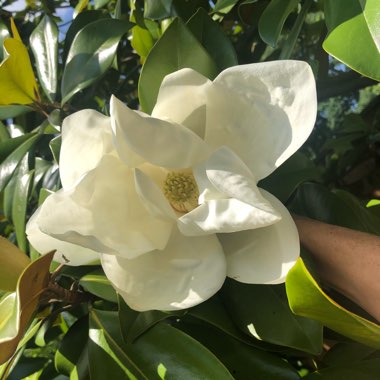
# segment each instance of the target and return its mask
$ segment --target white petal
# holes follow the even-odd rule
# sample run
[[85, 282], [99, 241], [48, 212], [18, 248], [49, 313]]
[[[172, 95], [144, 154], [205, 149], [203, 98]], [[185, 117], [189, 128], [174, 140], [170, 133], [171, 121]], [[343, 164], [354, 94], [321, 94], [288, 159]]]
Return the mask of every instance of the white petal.
[[172, 121], [185, 126], [190, 129], [203, 139], [204, 138], [206, 119], [206, 89], [212, 82], [207, 78], [192, 69], [186, 68], [175, 72], [166, 76], [161, 84], [156, 104], [152, 112], [152, 116], [156, 118]]
[[96, 167], [104, 154], [111, 152], [114, 148], [112, 141], [111, 119], [93, 110], [87, 109], [75, 113], [64, 119], [62, 127], [62, 144], [60, 154], [60, 175], [62, 184], [64, 188], [69, 188], [86, 172]]
[[135, 170], [135, 174], [136, 190], [142, 202], [147, 209], [150, 214], [164, 220], [174, 221], [176, 218], [175, 214], [169, 203], [165, 197], [162, 191], [156, 184], [156, 183], [140, 170], [136, 168]]
[[277, 61], [238, 66], [226, 69], [214, 80], [214, 86], [208, 87], [207, 106], [207, 121], [205, 141], [214, 148], [225, 145], [236, 151], [253, 173], [257, 180], [264, 178], [272, 172], [296, 151], [305, 141], [310, 134], [316, 118], [316, 98], [315, 81], [310, 67], [307, 63], [299, 61]]
[[220, 193], [224, 194], [228, 197], [237, 199], [254, 207], [273, 215], [273, 222], [278, 221], [280, 217], [267, 200], [261, 194], [256, 185], [256, 181], [251, 172], [233, 151], [226, 147], [221, 147], [210, 156], [205, 165], [206, 174], [209, 180], [212, 184]]
[[169, 238], [173, 224], [156, 218], [149, 214], [137, 195], [135, 188], [133, 170], [124, 165], [119, 159], [113, 156], [104, 156], [97, 168], [87, 173], [75, 187], [69, 191], [59, 191], [48, 197], [43, 204], [39, 221], [39, 226], [42, 231], [54, 237], [104, 253], [118, 254], [131, 258], [154, 249], [160, 249], [164, 248]]
[[208, 299], [218, 291], [224, 282], [226, 274], [225, 258], [219, 242], [215, 235], [191, 238], [182, 236], [179, 232], [175, 231], [165, 249], [161, 251], [157, 250], [140, 256], [135, 259], [130, 260], [111, 255], [102, 255], [102, 266], [108, 278], [130, 307], [138, 311], [143, 311], [155, 309], [160, 310], [174, 310], [192, 307]]
[[229, 234], [222, 234], [218, 235], [226, 255], [227, 260], [228, 276], [240, 282], [255, 284], [276, 284], [284, 282], [287, 274], [296, 261], [299, 256], [300, 248], [299, 238], [297, 229], [287, 209], [272, 195], [263, 190], [264, 195], [281, 214], [283, 218], [279, 222], [266, 227]]
[[171, 168], [185, 168], [190, 167], [204, 158], [208, 151], [208, 147], [200, 137], [185, 127], [178, 124], [154, 118], [140, 112], [133, 111], [113, 96], [111, 99], [111, 109], [112, 125], [113, 131], [118, 141], [121, 141], [118, 147], [118, 152], [120, 156], [129, 166], [133, 166], [134, 163], [124, 154], [126, 147], [144, 160], [156, 165]]
[[45, 254], [53, 250], [57, 251], [54, 256], [54, 261], [74, 266], [85, 265], [98, 261], [100, 257], [98, 253], [89, 249], [63, 241], [56, 239], [45, 234], [38, 228], [38, 218], [41, 208], [39, 208], [31, 217], [26, 227], [27, 238], [34, 248], [41, 254]]
[[233, 232], [257, 228], [270, 225], [278, 221], [280, 218], [277, 214], [269, 213], [236, 199], [218, 199], [208, 201], [178, 219], [177, 222], [178, 227], [183, 234], [189, 236], [199, 236], [207, 234], [216, 233]]

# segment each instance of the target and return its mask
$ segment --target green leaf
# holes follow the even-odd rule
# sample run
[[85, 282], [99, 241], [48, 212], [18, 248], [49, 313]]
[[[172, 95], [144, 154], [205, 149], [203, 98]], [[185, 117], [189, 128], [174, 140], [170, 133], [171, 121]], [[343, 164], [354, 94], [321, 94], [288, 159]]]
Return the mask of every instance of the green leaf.
[[13, 118], [28, 112], [32, 111], [32, 108], [28, 107], [29, 106], [15, 105], [11, 105], [7, 106], [0, 106], [0, 120], [8, 119], [9, 118]]
[[313, 0], [306, 0], [301, 9], [300, 13], [299, 13], [295, 22], [285, 42], [282, 47], [281, 53], [279, 59], [289, 59], [291, 56], [296, 43], [300, 32], [312, 3]]
[[236, 339], [242, 342], [262, 349], [274, 351], [280, 351], [279, 347], [262, 341], [257, 339], [252, 336], [248, 336], [237, 328], [226, 308], [221, 301], [220, 297], [217, 295], [210, 299], [188, 310], [188, 315], [197, 318], [197, 319], [207, 323]]
[[366, 20], [368, 28], [373, 39], [376, 45], [379, 52], [380, 52], [380, 32], [379, 28], [380, 10], [379, 4], [377, 0], [359, 0], [363, 10], [363, 14]]
[[46, 14], [30, 36], [30, 43], [35, 58], [38, 75], [41, 85], [45, 93], [51, 101], [54, 101], [56, 96], [58, 79], [57, 77], [58, 65], [58, 29], [56, 23], [48, 16]]
[[3, 44], [5, 39], [10, 38], [10, 35], [8, 29], [5, 24], [1, 21], [0, 22], [0, 62], [2, 61], [4, 57], [3, 50]]
[[138, 25], [135, 25], [132, 29], [132, 35], [131, 44], [132, 46], [144, 61], [152, 48], [154, 44], [154, 40], [152, 36], [149, 31], [149, 30], [143, 28]]
[[26, 220], [26, 214], [28, 202], [29, 195], [33, 182], [34, 170], [29, 170], [28, 159], [28, 153], [23, 159], [19, 166], [17, 173], [13, 196], [12, 213], [12, 218], [16, 233], [17, 243], [20, 249], [25, 252], [27, 251], [27, 241], [25, 232]]
[[[16, 350], [19, 343], [38, 305], [41, 293], [46, 287], [50, 278], [49, 267], [55, 252], [52, 252], [31, 263], [25, 268], [19, 279], [16, 292], [12, 293], [4, 300], [0, 303], [0, 334], [0, 364], [5, 363], [13, 354]], [[12, 313], [10, 313], [11, 307], [13, 307]]]
[[55, 366], [58, 372], [70, 376], [71, 371], [75, 371], [75, 368], [83, 352], [86, 348], [88, 340], [88, 331], [89, 327], [88, 318], [84, 317], [76, 321], [70, 328], [63, 338], [56, 353], [54, 358]]
[[118, 301], [116, 292], [100, 267], [94, 271], [88, 274], [81, 278], [80, 285], [87, 291], [95, 295], [108, 301], [117, 303]]
[[109, 3], [111, 1], [109, 0], [94, 0], [95, 9], [98, 9], [103, 7]]
[[9, 138], [9, 139], [0, 143], [0, 163], [4, 161], [13, 151], [23, 143], [31, 138], [31, 137], [36, 134], [27, 134], [13, 138]]
[[[4, 291], [14, 291], [16, 287], [19, 277], [23, 271], [30, 263], [28, 256], [17, 247], [5, 238], [0, 236], [0, 289]], [[0, 317], [0, 321], [2, 320]]]
[[304, 351], [314, 354], [320, 353], [322, 346], [322, 326], [318, 323], [309, 319], [296, 316], [290, 310], [286, 296], [284, 285], [250, 285], [241, 283], [228, 279], [223, 288], [222, 294], [225, 303], [234, 321], [243, 332], [263, 341]]
[[79, 31], [72, 44], [68, 56], [62, 79], [62, 104], [66, 103], [74, 94], [96, 81], [110, 66], [115, 56], [117, 47], [121, 38], [128, 30], [133, 25], [129, 22], [112, 19], [101, 19], [87, 25]]
[[172, 6], [173, 0], [145, 0], [144, 13], [144, 17], [150, 19], [161, 19], [169, 17], [172, 15]]
[[259, 186], [269, 191], [284, 203], [286, 202], [298, 186], [303, 182], [312, 180], [316, 181], [321, 180], [322, 175], [322, 171], [314, 165], [310, 159], [300, 152], [297, 152], [292, 156], [269, 176], [264, 179], [265, 180], [260, 181]]
[[20, 145], [1, 163], [0, 168], [0, 191], [3, 191], [5, 187], [8, 183], [22, 159], [25, 155], [33, 146], [36, 142], [40, 135], [32, 135]]
[[28, 357], [22, 356], [7, 378], [7, 380], [17, 380], [24, 379], [33, 374], [40, 371], [47, 363], [48, 359], [39, 357]]
[[264, 42], [273, 47], [276, 47], [279, 38], [284, 24], [290, 13], [295, 10], [300, 0], [271, 0], [270, 4], [266, 7], [260, 18], [258, 26], [260, 36]]
[[32, 67], [27, 49], [24, 44], [23, 44], [12, 18], [11, 20], [11, 25], [13, 38], [7, 38], [4, 42], [4, 48], [7, 53], [5, 60], [0, 64], [0, 105], [21, 104], [31, 104], [38, 96], [38, 90]]
[[[100, 311], [93, 309], [91, 313], [90, 328], [90, 355], [91, 379], [93, 374], [98, 375], [93, 379], [100, 379], [106, 368], [100, 364], [107, 360], [114, 365], [118, 364], [119, 374], [123, 374], [123, 378], [156, 379], [165, 371], [167, 378], [186, 380], [201, 379], [212, 379], [229, 380], [234, 379], [217, 358], [199, 343], [187, 335], [171, 326], [161, 322], [155, 325], [133, 343], [126, 343], [122, 341], [119, 331], [120, 327], [117, 312]], [[92, 348], [97, 348], [95, 357]], [[116, 373], [115, 369], [114, 378]]]
[[354, 343], [349, 342], [349, 343], [344, 342], [342, 343], [338, 343], [332, 346], [323, 357], [323, 363], [329, 366], [344, 365], [349, 365], [355, 362], [358, 362], [367, 358], [376, 351], [375, 349], [362, 344]]
[[294, 198], [292, 200], [290, 207], [295, 213], [315, 219], [324, 222], [374, 234], [380, 235], [380, 219], [366, 207], [362, 206], [356, 198], [347, 192], [341, 190], [337, 190], [333, 192], [320, 185], [309, 183], [305, 183], [298, 188]]
[[220, 26], [215, 21], [214, 22], [203, 8], [199, 8], [197, 12], [190, 19], [187, 24], [187, 26], [209, 54], [216, 64], [220, 72], [221, 71], [227, 68], [238, 64], [236, 53], [231, 42], [224, 33]]
[[215, 5], [214, 10], [213, 8], [213, 13], [218, 13], [225, 14], [229, 13], [232, 9], [238, 2], [238, 0], [218, 0]]
[[109, 15], [99, 10], [91, 10], [87, 11], [84, 11], [77, 16], [72, 22], [66, 34], [64, 42], [63, 56], [63, 60], [65, 63], [70, 48], [73, 41], [79, 31], [84, 28], [88, 24], [101, 19], [109, 18]]
[[62, 140], [61, 136], [58, 136], [54, 138], [49, 142], [49, 146], [53, 156], [54, 160], [58, 165], [59, 163], [59, 158]]
[[339, 333], [359, 342], [375, 348], [380, 348], [380, 326], [361, 317], [345, 309], [324, 293], [307, 269], [301, 258], [299, 258], [296, 264], [289, 272], [286, 281], [286, 289], [290, 306], [293, 312], [299, 315], [314, 319], [320, 322], [331, 329]]
[[218, 357], [220, 361], [224, 364], [233, 375], [236, 380], [252, 379], [269, 380], [296, 380], [301, 378], [294, 369], [280, 357], [262, 350], [253, 347], [238, 341], [220, 331], [216, 330], [205, 325], [198, 324], [180, 323], [179, 328], [200, 342]]
[[155, 45], [150, 52], [143, 66], [139, 82], [139, 95], [140, 103], [144, 112], [151, 113], [156, 101], [160, 85], [164, 77], [173, 72], [183, 68], [191, 68], [211, 79], [215, 77], [218, 71], [214, 61], [180, 19], [175, 19]]
[[375, 380], [379, 379], [380, 367], [380, 359], [374, 359], [370, 360], [366, 360], [359, 363], [344, 365], [346, 366], [340, 366], [332, 367], [321, 369], [304, 377], [303, 379], [308, 380], [371, 380]]
[[378, 3], [376, 0], [366, 0], [364, 8], [364, 14], [362, 7], [363, 1], [359, 0], [326, 0], [324, 3], [326, 22], [329, 33], [323, 44], [323, 48], [331, 55], [361, 74], [376, 80], [380, 80], [380, 67], [379, 36], [378, 22], [380, 14]]

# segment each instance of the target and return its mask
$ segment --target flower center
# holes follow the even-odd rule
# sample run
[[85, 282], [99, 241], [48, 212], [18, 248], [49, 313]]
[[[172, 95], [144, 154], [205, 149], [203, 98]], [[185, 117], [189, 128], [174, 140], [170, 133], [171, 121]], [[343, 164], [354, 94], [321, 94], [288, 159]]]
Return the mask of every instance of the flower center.
[[190, 173], [178, 172], [169, 172], [165, 180], [163, 188], [164, 194], [168, 200], [174, 210], [182, 213], [186, 213], [192, 210], [198, 206], [198, 202], [199, 192], [194, 176]]

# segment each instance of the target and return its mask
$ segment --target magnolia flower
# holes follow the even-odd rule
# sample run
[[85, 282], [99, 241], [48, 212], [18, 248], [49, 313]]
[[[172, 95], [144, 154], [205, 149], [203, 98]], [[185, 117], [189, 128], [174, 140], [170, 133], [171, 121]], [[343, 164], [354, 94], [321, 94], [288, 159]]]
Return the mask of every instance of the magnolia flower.
[[296, 228], [286, 208], [272, 195], [256, 186], [258, 181], [269, 175], [302, 145], [311, 132], [316, 116], [315, 82], [310, 68], [306, 63], [298, 61], [279, 61], [233, 67], [223, 71], [213, 82], [191, 69], [183, 69], [165, 77], [160, 88], [156, 105], [151, 116], [131, 109], [115, 98], [111, 97], [110, 118], [92, 110], [82, 110], [66, 118], [63, 123], [60, 162], [62, 189], [49, 196], [28, 222], [27, 233], [31, 244], [41, 253], [57, 248], [56, 260], [77, 266], [100, 258], [104, 271], [115, 288], [132, 308], [141, 311], [153, 309], [170, 310], [187, 308], [203, 302], [219, 290], [227, 276], [244, 283], [276, 284], [282, 282], [299, 255], [299, 240]]

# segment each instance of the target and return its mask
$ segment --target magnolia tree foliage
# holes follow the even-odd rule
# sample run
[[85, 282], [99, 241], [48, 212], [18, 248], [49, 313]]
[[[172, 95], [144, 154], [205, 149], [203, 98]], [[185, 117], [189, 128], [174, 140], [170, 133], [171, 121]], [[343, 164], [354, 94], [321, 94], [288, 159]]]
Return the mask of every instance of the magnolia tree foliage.
[[20, 11], [11, 0], [0, 3], [0, 182], [1, 202], [0, 279], [0, 379], [313, 379], [379, 379], [380, 366], [380, 327], [370, 315], [320, 282], [309, 253], [301, 247], [290, 212], [380, 236], [379, 112], [380, 48], [378, 0], [232, 0], [204, 1], [171, 0], [28, 1]]

